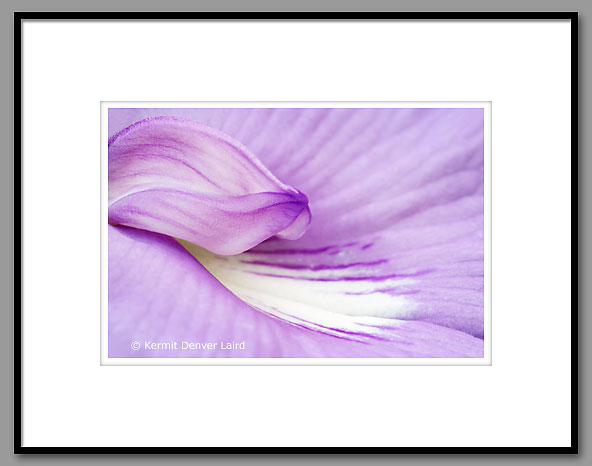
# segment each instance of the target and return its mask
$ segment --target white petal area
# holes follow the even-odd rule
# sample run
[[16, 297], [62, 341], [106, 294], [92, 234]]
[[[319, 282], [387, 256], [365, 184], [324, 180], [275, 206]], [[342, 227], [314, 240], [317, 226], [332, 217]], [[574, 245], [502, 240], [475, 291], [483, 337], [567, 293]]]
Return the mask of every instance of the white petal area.
[[[294, 270], [271, 265], [262, 260], [258, 261], [256, 252], [231, 256], [218, 255], [186, 241], [178, 241], [215, 277], [239, 298], [262, 311], [299, 325], [337, 335], [344, 333], [376, 336], [385, 335], [398, 319], [409, 317], [417, 307], [416, 303], [405, 295], [405, 289], [418, 281], [410, 277], [377, 277], [372, 265], [354, 264], [350, 267], [315, 270]], [[391, 292], [400, 289], [400, 294]]]

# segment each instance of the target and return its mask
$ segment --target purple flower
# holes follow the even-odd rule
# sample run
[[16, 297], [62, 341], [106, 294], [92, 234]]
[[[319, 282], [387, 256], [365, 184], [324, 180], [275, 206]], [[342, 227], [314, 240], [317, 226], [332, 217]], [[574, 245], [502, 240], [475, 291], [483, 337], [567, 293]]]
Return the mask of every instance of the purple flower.
[[[483, 109], [312, 109], [111, 109], [109, 115], [109, 275], [109, 357], [482, 357], [484, 352]], [[140, 350], [130, 347], [133, 341], [141, 342]]]

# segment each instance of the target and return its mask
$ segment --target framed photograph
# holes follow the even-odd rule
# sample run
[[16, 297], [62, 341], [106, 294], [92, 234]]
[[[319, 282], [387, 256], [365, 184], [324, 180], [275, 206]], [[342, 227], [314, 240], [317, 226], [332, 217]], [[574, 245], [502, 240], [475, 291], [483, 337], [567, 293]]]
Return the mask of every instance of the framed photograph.
[[577, 452], [577, 312], [576, 308], [577, 138], [577, 13], [342, 13], [15, 13], [15, 125], [17, 292], [15, 315], [15, 452], [399, 452]]
[[229, 103], [145, 104], [103, 102], [103, 216], [102, 363], [113, 364], [490, 364], [490, 227], [484, 218], [490, 218], [490, 103]]

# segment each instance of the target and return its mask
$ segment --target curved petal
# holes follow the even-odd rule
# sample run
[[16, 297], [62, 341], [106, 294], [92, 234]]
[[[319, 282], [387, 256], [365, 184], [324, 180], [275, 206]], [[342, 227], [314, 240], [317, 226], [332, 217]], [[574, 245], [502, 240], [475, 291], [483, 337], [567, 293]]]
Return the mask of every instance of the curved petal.
[[276, 234], [286, 239], [298, 239], [306, 230], [310, 222], [307, 196], [276, 179], [248, 149], [221, 132], [207, 126], [191, 121], [167, 117], [144, 120], [134, 124], [112, 137], [109, 142], [109, 222], [145, 229], [185, 239], [220, 254], [237, 254]]
[[[244, 143], [280, 178], [308, 193], [314, 220], [306, 235], [297, 241], [269, 240], [235, 258], [215, 260], [215, 256], [193, 250], [215, 275], [240, 297], [267, 311], [297, 321], [306, 321], [314, 310], [329, 327], [338, 314], [425, 321], [452, 328], [482, 338], [484, 330], [484, 230], [484, 147], [483, 111], [479, 109], [376, 109], [113, 109], [109, 116], [115, 130], [141, 117], [158, 114], [178, 115], [205, 123], [221, 130]], [[243, 283], [249, 283], [254, 290], [239, 289]], [[310, 306], [293, 306], [296, 301]]]
[[[301, 327], [273, 317], [253, 308], [232, 294], [174, 240], [163, 235], [127, 227], [109, 226], [108, 291], [109, 309], [108, 313], [109, 357], [268, 357], [361, 357], [482, 357], [483, 348], [482, 341], [460, 332], [421, 322], [388, 321], [389, 328], [381, 338], [361, 331], [337, 336]], [[132, 349], [133, 342], [139, 342], [139, 349]]]

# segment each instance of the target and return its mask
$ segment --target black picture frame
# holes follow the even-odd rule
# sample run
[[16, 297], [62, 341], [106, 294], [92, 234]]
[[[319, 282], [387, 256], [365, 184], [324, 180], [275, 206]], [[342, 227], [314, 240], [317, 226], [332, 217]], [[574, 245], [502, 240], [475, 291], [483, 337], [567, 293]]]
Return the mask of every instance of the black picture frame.
[[[14, 454], [83, 454], [90, 453], [113, 454], [284, 454], [456, 454], [578, 454], [578, 225], [578, 12], [379, 12], [375, 13], [359, 12], [336, 13], [332, 12], [303, 13], [299, 12], [218, 13], [206, 12], [14, 12], [14, 182], [15, 188], [14, 217], [15, 258], [14, 273], [15, 281], [14, 338]], [[22, 326], [22, 193], [22, 166], [21, 162], [22, 114], [22, 24], [24, 20], [152, 20], [251, 21], [255, 20], [276, 21], [351, 21], [452, 20], [475, 21], [508, 20], [571, 20], [571, 227], [571, 445], [567, 447], [378, 447], [374, 448], [356, 447], [231, 447], [26, 447], [22, 445]]]

